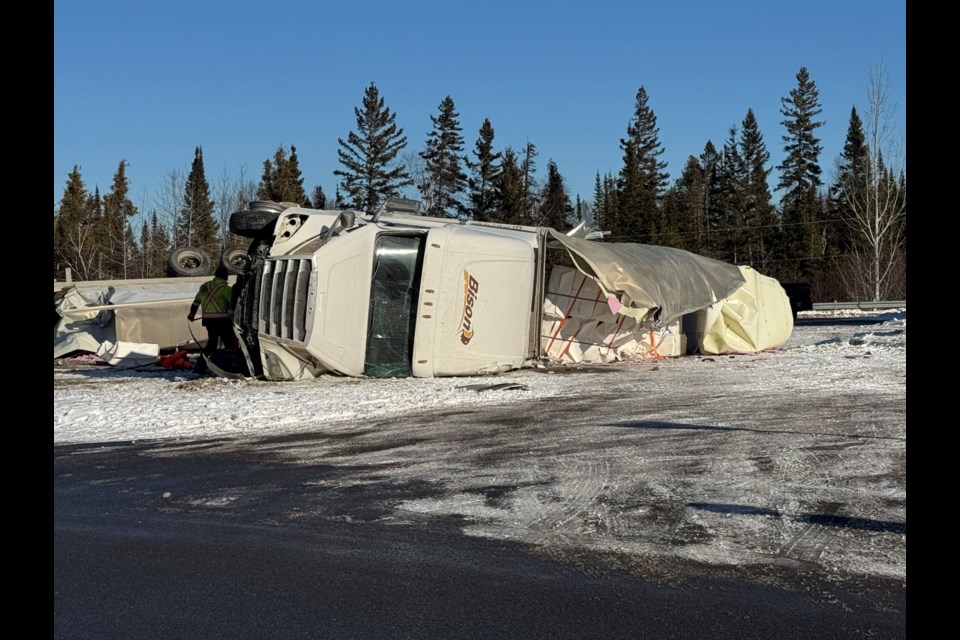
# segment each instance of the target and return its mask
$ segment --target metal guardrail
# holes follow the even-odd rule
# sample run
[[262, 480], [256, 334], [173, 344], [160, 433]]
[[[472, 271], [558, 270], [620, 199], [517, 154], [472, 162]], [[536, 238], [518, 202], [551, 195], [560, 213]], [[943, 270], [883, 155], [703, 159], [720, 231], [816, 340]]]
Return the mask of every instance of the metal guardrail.
[[855, 309], [864, 310], [906, 309], [906, 300], [899, 300], [897, 301], [872, 301], [850, 302], [837, 302], [813, 303], [813, 311], [830, 311]]

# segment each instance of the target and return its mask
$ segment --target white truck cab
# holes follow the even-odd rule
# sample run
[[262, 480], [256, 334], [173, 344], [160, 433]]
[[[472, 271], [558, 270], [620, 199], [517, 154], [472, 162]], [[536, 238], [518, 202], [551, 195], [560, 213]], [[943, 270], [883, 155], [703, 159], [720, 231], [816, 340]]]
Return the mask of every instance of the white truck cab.
[[238, 330], [260, 358], [254, 364], [267, 379], [300, 380], [327, 373], [380, 377], [431, 377], [495, 373], [519, 367], [536, 354], [540, 314], [537, 266], [544, 234], [536, 227], [493, 225], [419, 216], [359, 216], [356, 212], [324, 211], [291, 206], [279, 213], [270, 229], [259, 230], [260, 264], [251, 269], [239, 306], [255, 304], [255, 326], [238, 315]]

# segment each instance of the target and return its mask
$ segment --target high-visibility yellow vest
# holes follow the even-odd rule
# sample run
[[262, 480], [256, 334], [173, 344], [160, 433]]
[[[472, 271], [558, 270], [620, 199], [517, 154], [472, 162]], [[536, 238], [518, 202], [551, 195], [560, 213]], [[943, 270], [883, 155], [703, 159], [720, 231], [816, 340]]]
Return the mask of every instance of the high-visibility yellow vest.
[[208, 319], [223, 318], [230, 318], [229, 307], [231, 299], [231, 288], [227, 281], [219, 277], [214, 277], [213, 279], [202, 284], [194, 300], [194, 304], [199, 304], [202, 318]]

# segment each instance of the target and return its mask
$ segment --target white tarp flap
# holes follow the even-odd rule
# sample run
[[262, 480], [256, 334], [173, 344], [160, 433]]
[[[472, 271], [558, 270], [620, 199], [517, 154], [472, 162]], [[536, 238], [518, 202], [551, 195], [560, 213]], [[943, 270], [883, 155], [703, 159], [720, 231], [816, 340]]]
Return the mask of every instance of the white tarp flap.
[[652, 324], [655, 317], [658, 324], [669, 325], [680, 319], [684, 315], [704, 308], [729, 296], [744, 283], [744, 278], [737, 266], [674, 248], [632, 243], [603, 243], [574, 238], [550, 229], [550, 237], [565, 248], [580, 271], [596, 279], [603, 289], [605, 296], [619, 297], [619, 303], [624, 306], [616, 312]]
[[123, 342], [113, 343], [109, 341], [104, 341], [95, 353], [112, 366], [124, 368], [144, 366], [155, 362], [159, 354], [159, 346], [155, 344]]
[[[73, 305], [66, 308], [75, 308], [82, 306], [103, 304], [110, 288], [114, 290], [109, 296], [108, 302], [115, 305], [130, 303], [189, 298], [193, 299], [202, 283], [209, 280], [210, 276], [188, 277], [143, 280], [123, 280], [74, 283], [69, 292], [63, 297], [71, 296], [74, 301]], [[86, 303], [76, 304], [77, 297]]]

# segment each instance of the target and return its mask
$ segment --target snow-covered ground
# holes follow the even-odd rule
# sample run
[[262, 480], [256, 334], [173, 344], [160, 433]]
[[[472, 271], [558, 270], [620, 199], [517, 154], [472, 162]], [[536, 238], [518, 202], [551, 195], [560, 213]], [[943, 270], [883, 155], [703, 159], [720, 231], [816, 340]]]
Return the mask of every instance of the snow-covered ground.
[[[587, 548], [641, 558], [670, 556], [722, 565], [768, 562], [815, 566], [831, 571], [905, 578], [906, 309], [883, 313], [881, 324], [798, 325], [784, 348], [757, 354], [624, 362], [576, 370], [525, 369], [488, 378], [376, 380], [328, 377], [313, 381], [277, 383], [195, 376], [191, 373], [119, 371], [106, 366], [54, 366], [54, 444], [107, 443], [142, 440], [251, 442], [278, 435], [316, 434], [310, 445], [276, 445], [274, 452], [294, 462], [344, 465], [344, 483], [362, 484], [376, 479], [428, 482], [437, 489], [432, 496], [395, 505], [397, 518], [437, 515], [461, 516], [468, 534], [525, 541], [559, 554]], [[477, 391], [466, 386], [506, 382], [521, 384], [523, 389]], [[799, 319], [822, 317], [824, 312], [804, 312]], [[230, 497], [210, 496], [211, 504]]]
[[[315, 429], [317, 424], [343, 420], [370, 420], [433, 408], [478, 407], [576, 395], [593, 386], [594, 372], [532, 376], [529, 371], [510, 372], [491, 378], [463, 378], [360, 380], [333, 376], [306, 382], [271, 382], [199, 377], [190, 372], [117, 370], [101, 365], [80, 366], [76, 360], [63, 367], [54, 366], [54, 443], [103, 442], [166, 438], [201, 438], [231, 436], [255, 436]], [[783, 350], [752, 356], [683, 357], [657, 362], [617, 363], [610, 368], [650, 367], [681, 372], [702, 366], [703, 362], [732, 360], [722, 375], [737, 375], [737, 369], [762, 367], [767, 373], [751, 382], [746, 377], [741, 388], [750, 392], [752, 384], [782, 389], [830, 386], [835, 374], [865, 363], [851, 363], [848, 359], [870, 359], [870, 367], [898, 363], [905, 367], [906, 311], [896, 310], [882, 314], [883, 324], [859, 326], [797, 326]], [[506, 393], [475, 393], [460, 388], [475, 383], [519, 382], [528, 389]], [[877, 312], [848, 311], [838, 312], [803, 311], [799, 318], [877, 316]], [[869, 378], [857, 381], [861, 386], [882, 383]]]

